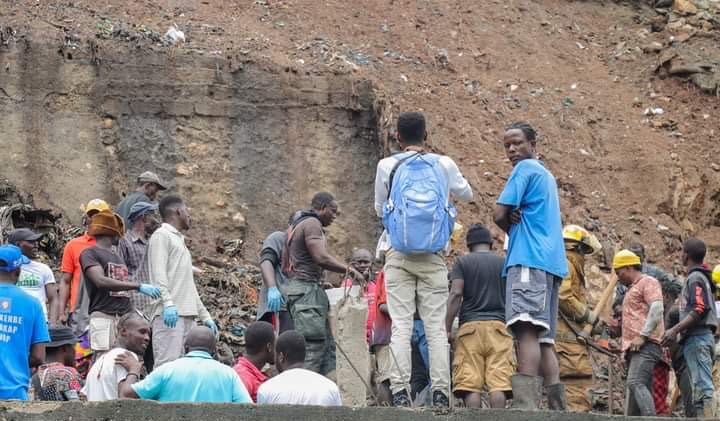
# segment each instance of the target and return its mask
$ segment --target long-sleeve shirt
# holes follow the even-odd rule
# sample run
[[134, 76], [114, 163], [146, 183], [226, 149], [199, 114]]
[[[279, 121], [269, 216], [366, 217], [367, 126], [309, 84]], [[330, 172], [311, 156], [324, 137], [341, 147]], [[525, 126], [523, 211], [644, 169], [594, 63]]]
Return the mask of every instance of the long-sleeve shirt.
[[202, 322], [212, 318], [201, 301], [194, 282], [191, 256], [190, 252], [185, 244], [184, 237], [176, 228], [164, 222], [151, 236], [148, 247], [148, 265], [151, 283], [159, 288], [161, 292], [161, 298], [155, 307], [154, 316], [161, 315], [164, 307], [175, 305], [179, 315], [189, 317], [198, 317]]
[[[378, 163], [377, 168], [375, 182], [375, 196], [374, 205], [376, 213], [381, 218], [383, 214], [383, 207], [388, 195], [388, 187], [390, 174], [399, 160], [416, 153], [411, 151], [397, 154], [383, 159]], [[450, 158], [446, 156], [441, 156], [438, 162], [445, 172], [447, 177], [448, 185], [448, 190], [457, 200], [466, 201], [472, 200], [473, 196], [472, 190], [468, 182], [462, 175], [456, 163]]]
[[709, 281], [711, 274], [705, 269], [698, 267], [691, 270], [683, 288], [680, 304], [680, 321], [692, 313], [695, 314], [696, 322], [682, 334], [683, 339], [689, 336], [696, 336], [715, 332], [717, 323], [717, 316], [715, 311], [713, 295]]
[[[580, 331], [588, 322], [590, 311], [588, 305], [585, 288], [584, 265], [584, 257], [575, 251], [567, 250], [566, 253], [568, 264], [568, 273], [562, 282], [559, 291], [559, 311], [574, 324]], [[558, 321], [558, 341], [575, 342], [575, 335], [573, 331], [561, 317]]]

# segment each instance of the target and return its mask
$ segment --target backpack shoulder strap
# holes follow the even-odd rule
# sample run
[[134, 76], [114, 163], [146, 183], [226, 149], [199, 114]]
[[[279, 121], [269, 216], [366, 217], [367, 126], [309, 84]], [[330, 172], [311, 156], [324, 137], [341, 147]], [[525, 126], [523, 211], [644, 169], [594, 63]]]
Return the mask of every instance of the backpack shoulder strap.
[[388, 183], [388, 189], [387, 198], [390, 198], [393, 182], [394, 177], [396, 172], [400, 166], [402, 164], [406, 161], [410, 159], [414, 159], [420, 156], [425, 155], [425, 152], [417, 152], [417, 153], [410, 155], [398, 160], [393, 167], [390, 173]]

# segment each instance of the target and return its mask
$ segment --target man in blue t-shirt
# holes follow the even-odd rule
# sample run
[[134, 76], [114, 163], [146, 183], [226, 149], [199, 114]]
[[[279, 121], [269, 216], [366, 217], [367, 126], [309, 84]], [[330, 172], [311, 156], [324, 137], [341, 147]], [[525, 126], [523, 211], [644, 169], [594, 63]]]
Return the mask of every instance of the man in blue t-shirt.
[[549, 409], [566, 410], [564, 386], [560, 383], [558, 362], [553, 347], [557, 325], [560, 283], [567, 273], [567, 265], [562, 234], [562, 224], [555, 178], [536, 157], [536, 132], [528, 123], [515, 123], [507, 128], [503, 140], [506, 153], [514, 168], [497, 202], [494, 220], [509, 236], [509, 245], [503, 273], [507, 278], [506, 295], [506, 325], [517, 339], [518, 373], [512, 377], [513, 408], [531, 410], [537, 409], [538, 395], [538, 386], [543, 380], [547, 391]]
[[13, 245], [2, 245], [0, 249], [0, 355], [4, 356], [0, 360], [0, 400], [27, 400], [30, 377], [30, 367], [37, 367], [45, 362], [45, 343], [50, 342], [46, 318], [42, 307], [39, 301], [15, 285], [21, 273], [21, 266], [30, 262], [22, 253], [20, 249]]

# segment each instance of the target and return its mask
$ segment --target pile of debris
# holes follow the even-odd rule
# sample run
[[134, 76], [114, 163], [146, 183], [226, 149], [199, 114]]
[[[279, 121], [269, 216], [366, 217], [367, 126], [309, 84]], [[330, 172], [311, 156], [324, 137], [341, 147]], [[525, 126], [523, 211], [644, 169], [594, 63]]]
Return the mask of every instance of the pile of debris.
[[248, 325], [254, 321], [258, 297], [258, 288], [262, 282], [259, 267], [245, 263], [236, 258], [230, 258], [226, 256], [210, 258], [202, 258], [200, 266], [201, 273], [196, 274], [196, 283], [202, 300], [216, 322], [221, 333], [219, 350], [220, 360], [226, 363], [233, 362], [235, 358], [243, 352], [245, 343], [244, 334]]
[[78, 234], [76, 229], [61, 223], [62, 215], [49, 209], [39, 209], [35, 207], [32, 195], [22, 195], [17, 188], [7, 180], [0, 180], [0, 244], [5, 242], [8, 234], [13, 230], [19, 228], [29, 228], [36, 232], [45, 234], [39, 245], [40, 250], [47, 256], [50, 261], [56, 263], [60, 260], [64, 244], [77, 235], [82, 233], [81, 229]]
[[663, 35], [658, 41], [651, 42], [642, 49], [647, 53], [659, 53], [656, 70], [661, 77], [670, 76], [684, 78], [706, 93], [713, 95], [720, 95], [720, 50], [718, 46], [718, 30], [720, 30], [720, 0], [657, 0], [655, 4], [655, 11], [659, 14], [651, 21], [651, 31]]

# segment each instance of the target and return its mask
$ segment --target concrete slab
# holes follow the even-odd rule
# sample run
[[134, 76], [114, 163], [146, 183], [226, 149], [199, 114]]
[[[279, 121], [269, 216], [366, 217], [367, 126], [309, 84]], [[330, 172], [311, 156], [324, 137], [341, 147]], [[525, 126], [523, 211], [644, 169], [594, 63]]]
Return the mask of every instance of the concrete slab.
[[[470, 410], [466, 409], [446, 410], [414, 410], [389, 408], [359, 408], [339, 407], [335, 408], [284, 406], [257, 406], [222, 404], [188, 404], [168, 403], [164, 404], [148, 401], [121, 400], [97, 403], [55, 403], [47, 402], [28, 403], [5, 401], [0, 403], [0, 421], [198, 421], [202, 420], [223, 421], [240, 420], [249, 421], [370, 421], [410, 420], [417, 421], [607, 421], [618, 421], [626, 419], [644, 419], [637, 417], [607, 416], [599, 414], [547, 412], [527, 412], [507, 410]], [[662, 418], [643, 418], [649, 421]]]

